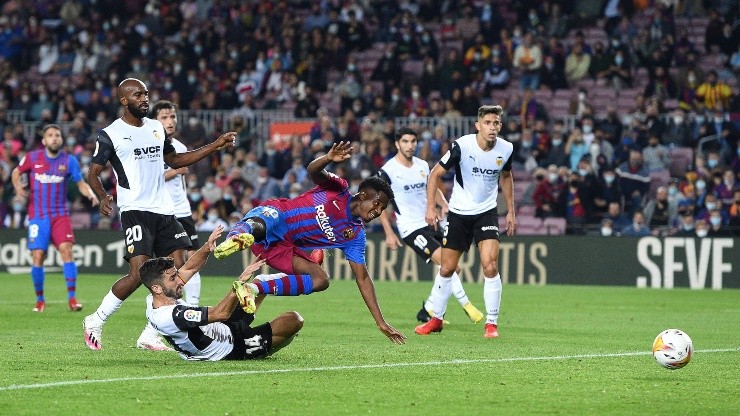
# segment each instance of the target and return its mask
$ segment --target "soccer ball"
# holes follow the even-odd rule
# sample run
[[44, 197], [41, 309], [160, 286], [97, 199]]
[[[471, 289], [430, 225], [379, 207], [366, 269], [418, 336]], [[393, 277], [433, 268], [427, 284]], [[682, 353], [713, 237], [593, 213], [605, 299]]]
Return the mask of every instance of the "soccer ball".
[[656, 361], [662, 366], [669, 369], [678, 369], [687, 365], [691, 359], [693, 351], [693, 346], [692, 341], [688, 335], [682, 331], [677, 329], [667, 329], [659, 334], [654, 341], [652, 349], [653, 355]]

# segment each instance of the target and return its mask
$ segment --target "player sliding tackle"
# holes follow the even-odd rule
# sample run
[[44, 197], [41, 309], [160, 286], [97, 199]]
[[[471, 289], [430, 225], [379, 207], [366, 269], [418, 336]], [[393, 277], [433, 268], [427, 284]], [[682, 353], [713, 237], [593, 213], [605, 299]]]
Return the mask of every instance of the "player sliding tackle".
[[365, 303], [379, 328], [390, 340], [398, 344], [404, 344], [406, 337], [386, 322], [379, 307], [372, 280], [368, 273], [365, 262], [366, 237], [364, 223], [379, 217], [394, 195], [388, 183], [379, 177], [370, 177], [361, 182], [357, 194], [350, 194], [347, 181], [323, 169], [332, 162], [337, 163], [350, 159], [352, 148], [346, 141], [333, 145], [327, 154], [312, 161], [307, 168], [310, 178], [317, 186], [293, 199], [270, 199], [250, 211], [230, 231], [226, 240], [216, 248], [214, 255], [218, 259], [251, 247], [252, 252], [265, 260], [269, 266], [285, 274], [270, 280], [258, 281], [249, 284], [250, 289], [257, 295], [293, 296], [326, 290], [329, 286], [328, 274], [303, 249], [339, 248], [344, 253], [348, 260]]

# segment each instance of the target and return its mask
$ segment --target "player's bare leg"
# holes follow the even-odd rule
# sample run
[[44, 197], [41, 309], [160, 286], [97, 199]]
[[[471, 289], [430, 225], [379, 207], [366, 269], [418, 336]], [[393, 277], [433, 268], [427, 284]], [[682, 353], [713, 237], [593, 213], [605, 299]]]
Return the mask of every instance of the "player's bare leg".
[[433, 316], [431, 320], [415, 328], [415, 332], [420, 335], [427, 335], [433, 332], [441, 332], [443, 325], [443, 318], [446, 311], [447, 303], [452, 290], [451, 289], [452, 281], [451, 277], [456, 271], [462, 252], [447, 248], [441, 248], [441, 258], [440, 273], [435, 279], [435, 283], [438, 287], [435, 295]]
[[129, 263], [129, 273], [116, 281], [109, 292], [104, 298], [97, 310], [92, 314], [85, 317], [83, 321], [83, 329], [86, 344], [90, 349], [97, 350], [102, 349], [102, 328], [108, 317], [118, 310], [125, 299], [129, 297], [141, 284], [139, 273], [139, 268], [143, 262], [150, 258], [144, 254], [130, 258]]

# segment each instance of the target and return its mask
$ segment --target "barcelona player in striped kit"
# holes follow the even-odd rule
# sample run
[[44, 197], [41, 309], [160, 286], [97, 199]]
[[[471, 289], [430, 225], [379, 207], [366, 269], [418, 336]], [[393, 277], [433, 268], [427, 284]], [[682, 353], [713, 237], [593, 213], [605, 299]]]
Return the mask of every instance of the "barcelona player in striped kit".
[[[63, 143], [62, 130], [57, 124], [44, 125], [42, 141], [44, 148], [29, 152], [12, 172], [12, 180], [16, 195], [24, 199], [29, 197], [28, 214], [29, 221], [28, 232], [28, 247], [32, 252], [32, 264], [31, 275], [38, 301], [32, 311], [43, 312], [45, 308], [44, 286], [45, 274], [43, 265], [50, 240], [60, 252], [63, 263], [63, 272], [67, 287], [69, 308], [73, 311], [82, 310], [82, 305], [78, 303], [75, 296], [77, 275], [77, 268], [72, 256], [74, 240], [67, 200], [67, 177], [76, 183], [81, 193], [97, 205], [97, 198], [84, 180], [78, 161], [74, 156], [60, 150]], [[21, 179], [23, 173], [28, 173], [29, 195]]]
[[325, 270], [302, 249], [314, 249], [337, 248], [343, 251], [355, 276], [357, 285], [366, 304], [378, 327], [391, 341], [401, 344], [405, 342], [405, 336], [386, 322], [378, 304], [372, 280], [368, 273], [365, 261], [365, 249], [366, 237], [364, 224], [380, 216], [394, 195], [388, 183], [379, 177], [366, 178], [360, 185], [357, 193], [351, 195], [347, 181], [325, 170], [330, 163], [340, 163], [350, 158], [352, 148], [346, 141], [336, 144], [324, 155], [312, 161], [307, 168], [310, 178], [317, 186], [293, 199], [275, 199], [266, 201], [250, 211], [232, 228], [227, 237], [214, 251], [215, 258], [223, 258], [237, 251], [251, 247], [254, 254], [260, 256], [273, 268], [285, 274], [271, 279], [257, 280], [249, 284], [252, 294], [260, 295], [293, 296], [326, 290], [330, 284]]

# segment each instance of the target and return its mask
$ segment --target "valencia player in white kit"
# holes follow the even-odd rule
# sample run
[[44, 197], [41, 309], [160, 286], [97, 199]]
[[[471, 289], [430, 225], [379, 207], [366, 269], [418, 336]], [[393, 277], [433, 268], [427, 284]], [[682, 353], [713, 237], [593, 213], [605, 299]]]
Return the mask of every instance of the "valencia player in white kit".
[[[230, 132], [223, 134], [213, 142], [196, 150], [178, 154], [167, 137], [161, 122], [146, 117], [149, 110], [149, 92], [144, 83], [137, 79], [129, 78], [121, 82], [118, 87], [118, 100], [124, 111], [122, 116], [99, 132], [87, 180], [100, 201], [100, 213], [105, 216], [111, 216], [113, 198], [103, 187], [99, 175], [109, 162], [117, 179], [116, 194], [123, 229], [125, 233], [125, 258], [129, 263], [129, 272], [115, 283], [96, 311], [83, 320], [84, 339], [87, 346], [94, 350], [102, 350], [102, 328], [107, 319], [118, 309], [124, 300], [140, 286], [139, 268], [144, 261], [155, 256], [173, 257], [177, 268], [184, 264], [184, 250], [192, 246], [188, 235], [176, 218], [173, 202], [165, 187], [164, 172], [165, 163], [175, 169], [190, 165], [207, 156], [226, 147], [234, 145], [236, 133]], [[150, 349], [169, 349], [162, 344], [156, 331], [148, 324], [143, 335], [151, 337]]]
[[497, 211], [497, 199], [499, 182], [505, 197], [508, 212], [506, 216], [506, 232], [510, 237], [515, 231], [515, 211], [513, 195], [513, 177], [511, 172], [513, 145], [497, 135], [502, 127], [503, 110], [501, 106], [484, 105], [479, 108], [475, 125], [477, 133], [463, 136], [454, 141], [451, 148], [431, 171], [427, 187], [427, 205], [425, 219], [429, 225], [436, 227], [438, 218], [433, 199], [442, 176], [449, 170], [455, 168], [453, 191], [449, 203], [448, 223], [443, 233], [440, 273], [435, 280], [439, 290], [435, 295], [432, 320], [416, 327], [415, 333], [423, 335], [441, 331], [443, 327], [443, 318], [451, 291], [451, 277], [457, 268], [461, 255], [468, 250], [474, 240], [478, 248], [484, 277], [484, 298], [486, 310], [485, 338], [498, 338], [498, 318], [501, 299], [502, 286], [498, 266], [499, 244], [499, 225]]
[[[441, 232], [433, 228], [424, 221], [427, 203], [427, 181], [430, 169], [427, 162], [415, 156], [418, 143], [417, 133], [409, 127], [402, 127], [396, 132], [395, 141], [397, 152], [395, 156], [385, 163], [378, 175], [391, 185], [395, 196], [393, 203], [396, 216], [396, 225], [402, 240], [427, 262], [431, 261], [438, 266], [441, 261]], [[463, 287], [457, 272], [451, 276], [452, 291], [466, 313], [475, 324], [485, 317], [470, 301]], [[386, 209], [380, 218], [389, 248], [395, 250], [402, 245], [392, 227], [389, 213]], [[425, 323], [431, 319], [430, 313], [433, 309], [434, 294], [438, 286], [435, 284], [428, 298], [417, 315], [418, 320]], [[433, 203], [442, 208], [440, 218], [444, 218], [449, 206], [442, 191], [438, 189]]]

